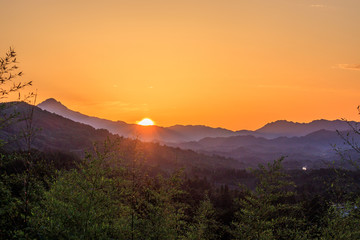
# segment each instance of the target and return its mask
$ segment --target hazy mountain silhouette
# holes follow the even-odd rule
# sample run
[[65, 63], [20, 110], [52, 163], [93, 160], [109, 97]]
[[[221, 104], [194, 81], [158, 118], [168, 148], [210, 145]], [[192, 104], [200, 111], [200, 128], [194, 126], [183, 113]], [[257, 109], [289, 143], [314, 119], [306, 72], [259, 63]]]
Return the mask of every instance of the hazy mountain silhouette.
[[40, 109], [46, 110], [52, 113], [55, 113], [59, 115], [77, 122], [80, 122], [91, 126], [97, 129], [99, 129], [103, 128], [108, 130], [111, 132], [118, 131], [122, 126], [126, 126], [127, 124], [126, 123], [122, 121], [118, 121], [116, 122], [108, 120], [95, 117], [91, 117], [75, 111], [73, 111], [69, 109], [60, 102], [54, 99], [55, 98], [50, 98], [41, 103], [37, 105]]
[[[207, 154], [214, 154], [226, 157], [234, 158], [253, 165], [259, 163], [263, 163], [268, 162], [281, 156], [287, 156], [285, 163], [290, 168], [300, 168], [305, 165], [311, 168], [328, 167], [331, 161], [340, 159], [334, 150], [334, 145], [345, 149], [349, 147], [345, 144], [336, 131], [323, 130], [319, 130], [305, 136], [297, 137], [280, 137], [272, 139], [268, 139], [261, 137], [255, 137], [250, 135], [246, 136], [221, 137], [213, 138], [205, 138], [199, 141], [185, 142], [172, 145], [185, 149], [189, 149]], [[354, 135], [354, 140], [360, 142], [360, 136]]]
[[[27, 117], [32, 108], [34, 109], [33, 118], [33, 128], [37, 130], [31, 143], [31, 147], [43, 151], [58, 151], [74, 153], [81, 156], [87, 151], [92, 151], [93, 147], [93, 143], [117, 138], [121, 142], [119, 150], [124, 158], [130, 158], [135, 156], [128, 151], [134, 151], [128, 146], [133, 146], [135, 141], [137, 141], [137, 151], [141, 151], [145, 157], [146, 164], [163, 169], [185, 167], [189, 168], [193, 167], [200, 168], [244, 168], [246, 165], [236, 160], [219, 156], [211, 156], [197, 153], [190, 150], [184, 150], [177, 148], [159, 145], [158, 143], [148, 143], [126, 138], [118, 138], [107, 130], [101, 129], [96, 129], [88, 125], [82, 123], [76, 122], [56, 114], [43, 110], [38, 107], [33, 107], [26, 103], [22, 102], [7, 110], [9, 112], [15, 111], [20, 113], [19, 118]], [[4, 139], [8, 142], [3, 148], [7, 150], [26, 150], [26, 144], [21, 136], [26, 130], [26, 123], [23, 121], [11, 124], [7, 127], [0, 130], [0, 139]], [[17, 135], [17, 139], [12, 138]], [[148, 128], [150, 132], [152, 128]], [[1, 114], [5, 113], [2, 110]]]
[[[334, 131], [338, 130], [341, 131], [345, 131], [350, 130], [349, 124], [346, 121], [338, 120], [331, 121], [322, 119], [323, 120], [315, 120], [309, 123], [302, 123], [292, 122], [284, 120], [281, 120], [266, 124], [266, 125], [255, 131], [269, 138], [273, 138], [283, 136], [291, 137], [296, 136], [304, 136], [310, 133], [321, 130], [327, 130]], [[350, 122], [351, 124], [355, 124], [355, 122]]]
[[88, 116], [78, 112], [69, 109], [58, 101], [52, 98], [46, 100], [38, 105], [41, 109], [60, 115], [71, 120], [89, 125], [97, 129], [106, 129], [114, 134], [118, 134], [125, 137], [138, 138], [144, 141], [154, 141], [174, 143], [193, 141], [197, 141], [207, 137], [221, 137], [242, 136], [251, 135], [257, 137], [262, 137], [270, 139], [282, 136], [290, 137], [297, 136], [304, 136], [312, 132], [324, 129], [333, 131], [338, 130], [342, 131], [350, 129], [347, 122], [339, 120], [332, 121], [324, 120], [316, 120], [309, 123], [298, 123], [281, 120], [270, 123], [255, 131], [246, 130], [234, 131], [222, 128], [216, 128], [200, 125], [177, 125], [169, 127], [149, 126], [146, 127], [135, 124], [131, 124], [121, 121], [114, 121]]
[[121, 136], [133, 138], [138, 138], [143, 141], [167, 141], [172, 142], [181, 141], [185, 139], [177, 133], [169, 129], [169, 130], [162, 127], [156, 126], [142, 126], [135, 124], [129, 124], [125, 122], [121, 121], [113, 121], [85, 115], [75, 111], [69, 109], [60, 102], [52, 98], [50, 98], [39, 104], [38, 103], [38, 107], [49, 112], [54, 113], [77, 122], [89, 125], [97, 129], [105, 129], [109, 131], [114, 134]]
[[[9, 112], [15, 111], [19, 113], [19, 118], [25, 118], [29, 116], [31, 109], [33, 109], [33, 128], [36, 132], [35, 137], [32, 142], [32, 147], [43, 151], [52, 150], [58, 150], [63, 151], [63, 150], [75, 153], [81, 153], [92, 148], [92, 143], [98, 141], [103, 141], [112, 135], [106, 130], [97, 130], [88, 125], [76, 122], [62, 116], [45, 111], [37, 107], [33, 107], [27, 103], [21, 102], [8, 109]], [[11, 146], [14, 150], [21, 149], [25, 146], [21, 137], [17, 140], [12, 141], [10, 136], [20, 136], [27, 128], [24, 120], [20, 122], [12, 124], [8, 128], [1, 129], [0, 133], [1, 139], [8, 139], [9, 143], [6, 147], [8, 150]]]
[[199, 140], [206, 137], [221, 137], [234, 136], [244, 134], [221, 128], [213, 128], [205, 126], [188, 126], [176, 125], [168, 128], [156, 126], [140, 126], [136, 124], [131, 124], [121, 121], [113, 121], [85, 115], [69, 109], [60, 102], [52, 98], [50, 98], [39, 104], [38, 107], [42, 109], [62, 116], [71, 120], [89, 125], [97, 129], [106, 129], [112, 133], [125, 137], [138, 138], [144, 141], [176, 142], [191, 141]]
[[206, 137], [227, 137], [234, 136], [238, 135], [238, 133], [227, 129], [221, 128], [214, 128], [202, 125], [177, 125], [166, 128], [172, 130], [180, 134], [190, 141], [194, 141], [199, 140]]
[[[233, 131], [222, 128], [214, 128], [198, 125], [195, 126], [191, 125], [186, 126], [180, 125], [169, 127], [150, 126], [146, 127], [134, 124], [130, 124], [120, 121], [112, 121], [95, 117], [91, 117], [69, 109], [54, 99], [49, 99], [38, 105], [42, 109], [52, 112], [80, 123], [88, 124], [99, 129], [106, 129], [112, 133], [131, 138], [137, 137], [142, 140], [147, 141], [158, 141], [170, 146], [196, 151], [210, 156], [217, 155], [236, 159], [247, 166], [255, 166], [259, 163], [271, 161], [282, 156], [288, 156], [285, 165], [289, 168], [298, 168], [305, 165], [316, 168], [321, 167], [327, 167], [328, 161], [340, 159], [336, 155], [332, 145], [337, 144], [338, 146], [344, 144], [336, 132], [336, 130], [343, 131], [349, 131], [350, 127], [346, 121], [338, 120], [333, 121], [325, 120], [316, 120], [309, 123], [298, 123], [281, 120], [270, 123], [255, 131], [244, 130], [238, 131]], [[354, 121], [349, 123], [356, 124]]]

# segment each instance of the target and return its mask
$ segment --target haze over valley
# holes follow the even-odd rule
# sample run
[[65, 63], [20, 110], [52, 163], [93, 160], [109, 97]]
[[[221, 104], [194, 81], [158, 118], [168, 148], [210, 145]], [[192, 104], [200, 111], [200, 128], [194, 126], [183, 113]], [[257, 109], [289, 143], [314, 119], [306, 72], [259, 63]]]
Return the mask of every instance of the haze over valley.
[[229, 158], [237, 160], [240, 167], [255, 167], [260, 163], [264, 163], [269, 162], [282, 156], [286, 156], [284, 163], [287, 168], [299, 169], [306, 165], [309, 169], [313, 168], [328, 167], [331, 162], [340, 160], [335, 150], [336, 148], [341, 147], [350, 148], [344, 144], [344, 141], [339, 134], [345, 134], [352, 131], [351, 126], [357, 125], [357, 122], [348, 122], [344, 120], [315, 120], [309, 123], [298, 123], [281, 120], [270, 123], [254, 131], [246, 130], [233, 131], [223, 128], [213, 128], [202, 125], [178, 125], [167, 127], [155, 126], [143, 126], [136, 124], [129, 124], [123, 121], [112, 121], [89, 116], [80, 113], [69, 109], [58, 101], [51, 98], [37, 105], [41, 109], [61, 116], [68, 119], [91, 126], [96, 129], [106, 129], [111, 133], [128, 138], [137, 139], [147, 142], [157, 142], [163, 145], [174, 147], [178, 147], [185, 150], [190, 150], [210, 156], [215, 155]]
[[74, 1], [40, 0], [0, 1], [0, 239], [15, 240], [93, 239], [112, 240], [296, 240], [360, 239], [360, 57], [360, 0], [195, 0], [78, 0]]

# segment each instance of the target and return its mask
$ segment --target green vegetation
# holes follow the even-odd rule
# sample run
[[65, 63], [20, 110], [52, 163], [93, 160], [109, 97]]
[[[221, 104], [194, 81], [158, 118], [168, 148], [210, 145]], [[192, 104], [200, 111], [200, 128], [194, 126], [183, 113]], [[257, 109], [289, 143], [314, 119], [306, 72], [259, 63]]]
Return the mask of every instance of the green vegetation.
[[271, 164], [269, 163], [267, 167], [261, 166], [259, 170], [256, 174], [259, 182], [254, 192], [250, 191], [246, 193], [244, 198], [239, 199], [236, 220], [234, 223], [234, 235], [236, 239], [296, 239], [300, 237], [300, 233], [303, 226], [303, 220], [300, 203], [295, 202], [294, 183], [288, 179], [290, 177], [283, 172], [281, 163], [283, 158], [275, 161]]
[[[282, 159], [275, 161], [267, 166], [262, 166], [246, 177], [256, 181], [256, 188], [252, 189], [244, 186], [229, 189], [226, 185], [218, 186], [209, 175], [205, 178], [187, 176], [180, 171], [169, 174], [155, 175], [150, 172], [148, 167], [137, 162], [125, 162], [119, 157], [117, 152], [108, 151], [104, 148], [86, 156], [82, 161], [61, 155], [33, 152], [32, 167], [29, 173], [26, 168], [27, 153], [14, 152], [1, 154], [0, 203], [1, 226], [0, 239], [7, 239], [357, 239], [360, 235], [358, 228], [360, 214], [357, 208], [359, 195], [350, 188], [348, 192], [342, 192], [339, 199], [337, 181], [333, 181], [332, 187], [324, 183], [323, 179], [339, 179], [341, 170], [324, 169], [307, 174], [301, 186], [295, 186], [294, 181], [304, 173], [299, 171], [285, 172], [281, 166]], [[68, 163], [58, 164], [56, 158], [68, 159]], [[359, 179], [360, 172], [352, 172], [353, 176]], [[24, 179], [28, 179], [29, 185], [24, 185]], [[243, 172], [238, 172], [240, 180], [243, 176]], [[314, 184], [318, 184], [317, 188], [310, 188]]]
[[[149, 153], [143, 144], [134, 140], [125, 141], [121, 138], [112, 138], [93, 146], [94, 150], [87, 153], [81, 158], [61, 152], [42, 152], [31, 149], [10, 151], [3, 146], [0, 152], [0, 239], [152, 239], [156, 240], [179, 239], [183, 240], [218, 239], [359, 239], [360, 212], [358, 208], [360, 203], [360, 170], [352, 171], [337, 169], [324, 169], [309, 171], [285, 171], [282, 167], [283, 158], [251, 171], [201, 167], [197, 168], [195, 173], [189, 170], [155, 167], [145, 163]], [[16, 114], [1, 119], [4, 125], [15, 119]], [[11, 49], [7, 60], [1, 62], [5, 68], [14, 56]], [[19, 88], [11, 88], [14, 93], [29, 84], [21, 84]], [[27, 143], [31, 143], [31, 136], [27, 136]], [[157, 148], [167, 152], [167, 148]], [[164, 151], [155, 153], [160, 156]]]

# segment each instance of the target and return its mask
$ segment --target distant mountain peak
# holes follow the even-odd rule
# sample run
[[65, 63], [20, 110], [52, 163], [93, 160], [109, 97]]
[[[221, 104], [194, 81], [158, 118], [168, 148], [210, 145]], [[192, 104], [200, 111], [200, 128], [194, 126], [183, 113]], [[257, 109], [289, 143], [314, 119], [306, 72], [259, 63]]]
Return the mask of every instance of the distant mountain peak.
[[223, 130], [230, 131], [232, 130], [230, 130], [225, 128], [219, 127], [211, 127], [206, 125], [196, 124], [191, 124], [185, 125], [181, 124], [177, 124], [169, 127], [170, 128], [194, 128], [192, 129], [196, 128], [211, 129]]
[[298, 124], [300, 123], [296, 122], [285, 120], [277, 120], [266, 124], [265, 126], [267, 125], [282, 124]]
[[[143, 133], [143, 139], [152, 140], [157, 140], [165, 142], [179, 142], [198, 141], [207, 137], [231, 137], [241, 135], [241, 136], [250, 135], [272, 139], [279, 137], [300, 137], [322, 129], [332, 131], [338, 130], [343, 131], [349, 130], [349, 125], [346, 121], [340, 120], [333, 120], [319, 119], [311, 122], [297, 122], [285, 120], [279, 120], [268, 123], [261, 128], [254, 131], [244, 130], [234, 131], [223, 128], [216, 128], [203, 125], [182, 125], [178, 124], [170, 127], [157, 127], [157, 133]], [[115, 134], [131, 137], [141, 128], [135, 124], [131, 124], [121, 121], [113, 121], [90, 116], [72, 110], [68, 108], [59, 101], [53, 98], [50, 98], [37, 105], [40, 108], [59, 115], [77, 122], [87, 124], [97, 129], [103, 128]]]
[[[266, 125], [255, 131], [259, 133], [266, 134], [272, 138], [276, 137], [285, 136], [291, 137], [294, 136], [304, 136], [313, 132], [320, 130], [325, 130], [334, 131], [338, 130], [341, 131], [345, 131], [350, 129], [349, 125], [346, 121], [342, 120], [332, 120], [320, 119], [305, 123], [293, 122], [285, 120], [280, 120], [266, 124]], [[354, 121], [350, 123], [355, 123]]]
[[60, 103], [61, 105], [61, 102], [56, 100], [57, 99], [51, 98], [49, 98], [44, 101], [39, 104], [46, 103]]
[[53, 98], [48, 98], [50, 99], [47, 99], [39, 104], [37, 106], [41, 108], [48, 106], [54, 107], [58, 107], [59, 109], [59, 107], [67, 109], [67, 107], [60, 102]]

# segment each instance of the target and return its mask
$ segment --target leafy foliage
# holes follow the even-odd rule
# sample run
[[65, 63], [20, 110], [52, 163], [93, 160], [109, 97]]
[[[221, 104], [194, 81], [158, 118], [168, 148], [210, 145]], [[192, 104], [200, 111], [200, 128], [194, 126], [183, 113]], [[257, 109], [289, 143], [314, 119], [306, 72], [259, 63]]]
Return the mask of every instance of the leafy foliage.
[[192, 240], [219, 239], [220, 235], [220, 228], [219, 223], [216, 219], [216, 212], [214, 207], [207, 195], [206, 195], [204, 200], [200, 204], [198, 208], [194, 217], [194, 223], [192, 223], [186, 237], [186, 239]]
[[17, 79], [22, 76], [23, 72], [18, 70], [16, 55], [15, 50], [11, 48], [6, 52], [5, 57], [0, 58], [0, 102], [1, 100], [0, 107], [0, 129], [1, 129], [10, 124], [14, 121], [19, 114], [16, 111], [12, 112], [5, 111], [15, 103], [9, 104], [5, 103], [6, 99], [13, 97], [14, 94], [18, 94], [17, 98], [20, 102], [20, 100], [27, 100], [33, 96], [33, 93], [30, 93], [21, 98], [21, 91], [25, 88], [32, 85], [32, 81], [22, 81]]
[[45, 193], [44, 199], [34, 212], [34, 216], [31, 223], [38, 229], [39, 235], [48, 239], [107, 239], [122, 235], [126, 239], [126, 219], [129, 214], [129, 210], [125, 207], [123, 202], [124, 190], [121, 186], [122, 179], [112, 176], [113, 171], [103, 166], [102, 159], [93, 158], [92, 156], [88, 156], [77, 169], [73, 169], [69, 171], [59, 172], [56, 180], [52, 185], [49, 191]]
[[323, 228], [321, 239], [359, 239], [360, 237], [359, 222], [360, 224], [360, 212], [358, 208], [360, 202], [358, 200], [355, 202], [348, 202], [344, 204], [338, 205], [332, 205], [328, 210], [328, 214], [326, 219], [327, 227]]
[[257, 174], [259, 182], [254, 193], [248, 190], [245, 198], [238, 201], [239, 209], [237, 213], [237, 220], [233, 222], [234, 228], [233, 234], [236, 239], [295, 239], [303, 225], [300, 205], [293, 202], [296, 193], [290, 188], [295, 188], [294, 183], [288, 180], [288, 176], [283, 172], [281, 164], [283, 158], [268, 164], [267, 168], [260, 165]]
[[[5, 138], [1, 138], [0, 165], [0, 239], [152, 239], [156, 240], [179, 239], [183, 240], [220, 239], [359, 239], [360, 205], [360, 171], [352, 171], [337, 169], [322, 169], [309, 172], [285, 172], [282, 166], [283, 157], [250, 173], [244, 170], [233, 170], [217, 168], [228, 162], [216, 163], [218, 158], [209, 158], [210, 163], [199, 165], [197, 161], [198, 156], [195, 152], [169, 148], [155, 143], [141, 143], [135, 140], [114, 137], [104, 130], [98, 130], [85, 126], [81, 127], [64, 120], [61, 124], [69, 124], [75, 135], [86, 132], [86, 138], [77, 136], [72, 141], [64, 141], [62, 131], [44, 133], [60, 138], [64, 147], [74, 146], [81, 151], [91, 143], [90, 138], [92, 134], [96, 134], [99, 141], [104, 143], [94, 145], [94, 150], [85, 154], [81, 161], [76, 155], [70, 155], [63, 152], [41, 152], [31, 149], [32, 144], [46, 145], [47, 137], [33, 143], [33, 119], [38, 114], [40, 120], [43, 112], [32, 109], [29, 118], [20, 118], [16, 111], [8, 111], [14, 105], [2, 102], [0, 106], [0, 130], [19, 120], [26, 120], [11, 127], [25, 126], [23, 133], [27, 148], [21, 151], [11, 151], [5, 148]], [[4, 99], [30, 85], [31, 82], [15, 82], [16, 78], [23, 74], [17, 70], [15, 53], [11, 48], [4, 58], [0, 58], [0, 99]], [[192, 171], [173, 170], [180, 165], [166, 159], [175, 154], [175, 158], [193, 167]], [[348, 135], [342, 139], [350, 145], [353, 151], [358, 152], [358, 146], [348, 139]], [[233, 183], [237, 181], [246, 184], [236, 188]], [[151, 164], [144, 164], [146, 158], [150, 158]], [[355, 134], [359, 134], [357, 128], [353, 127]], [[295, 181], [302, 186], [297, 187]], [[45, 123], [52, 125], [52, 121]]]

